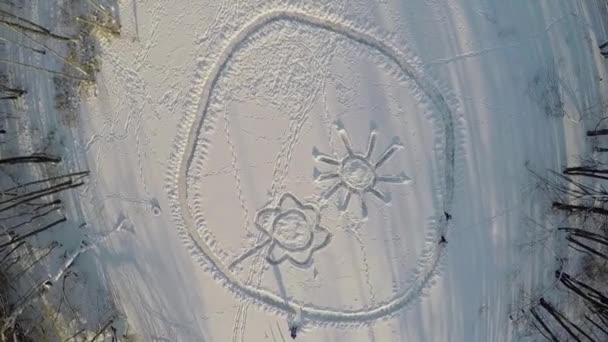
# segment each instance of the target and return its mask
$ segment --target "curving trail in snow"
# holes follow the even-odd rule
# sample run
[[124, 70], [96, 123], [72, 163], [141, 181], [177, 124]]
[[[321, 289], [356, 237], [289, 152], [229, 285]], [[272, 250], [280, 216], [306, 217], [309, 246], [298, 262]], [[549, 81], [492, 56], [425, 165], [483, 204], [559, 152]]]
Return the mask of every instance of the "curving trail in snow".
[[[136, 231], [110, 240], [99, 253], [108, 278], [135, 330], [146, 340], [247, 342], [289, 338], [288, 322], [302, 324], [297, 341], [515, 341], [518, 333], [508, 319], [532, 290], [553, 285], [554, 257], [545, 244], [529, 245], [544, 238], [540, 225], [549, 225], [544, 196], [537, 190], [526, 167], [539, 172], [561, 168], [586, 149], [584, 131], [608, 103], [605, 64], [596, 47], [608, 37], [607, 9], [601, 0], [504, 1], [492, 0], [455, 1], [281, 0], [151, 0], [144, 3], [130, 0], [119, 4], [124, 33], [120, 39], [104, 42], [98, 97], [89, 101], [90, 113], [83, 114], [83, 148], [95, 177], [85, 196], [91, 225], [101, 229], [122, 213], [132, 221]], [[305, 254], [299, 268], [286, 261], [275, 266], [267, 261], [272, 239], [255, 228], [256, 214], [286, 192], [320, 208], [321, 226], [330, 230], [332, 241], [314, 252], [311, 264]], [[308, 224], [305, 211], [291, 211], [290, 223], [276, 221], [265, 228], [284, 229], [284, 245], [290, 247], [289, 235]], [[376, 132], [374, 163], [390, 147], [389, 158], [377, 175], [363, 159], [372, 132]], [[368, 217], [363, 219], [360, 192], [367, 191]], [[321, 195], [339, 180], [344, 184], [328, 199]], [[344, 169], [341, 164], [350, 149], [358, 158]], [[380, 192], [374, 193], [371, 179], [377, 176], [391, 184], [378, 184]], [[331, 123], [343, 122], [349, 146], [345, 147], [345, 136]], [[309, 244], [295, 244], [294, 255], [310, 248]], [[449, 243], [438, 244], [443, 234]]]
[[[230, 60], [246, 40], [267, 25], [279, 21], [287, 21], [322, 29], [341, 35], [355, 42], [377, 51], [399, 67], [405, 78], [412, 80], [416, 83], [418, 91], [417, 97], [426, 100], [443, 125], [441, 132], [442, 159], [445, 163], [444, 188], [440, 196], [443, 200], [441, 211], [449, 211], [452, 205], [454, 186], [454, 165], [456, 145], [452, 112], [443, 95], [421, 70], [416, 70], [408, 60], [407, 54], [401, 52], [387, 40], [379, 39], [350, 22], [333, 17], [325, 18], [314, 16], [295, 9], [269, 11], [259, 16], [243, 27], [236, 35], [229, 39], [228, 45], [215, 64], [213, 64], [200, 94], [200, 103], [197, 110], [188, 112], [183, 119], [174, 145], [175, 151], [171, 157], [166, 180], [169, 195], [172, 202], [171, 207], [172, 214], [182, 238], [194, 257], [226, 287], [237, 295], [287, 315], [294, 314], [299, 308], [306, 320], [315, 323], [355, 324], [381, 319], [396, 313], [417, 299], [437, 275], [438, 271], [437, 267], [444, 254], [444, 249], [433, 240], [427, 241], [427, 246], [419, 260], [415, 284], [389, 301], [379, 303], [374, 307], [353, 311], [328, 309], [294, 301], [287, 301], [276, 294], [245, 284], [232, 274], [217, 256], [209, 239], [202, 236], [196, 225], [189, 207], [187, 195], [187, 175], [209, 106], [213, 90]], [[447, 229], [447, 221], [439, 220], [436, 236], [444, 235]]]

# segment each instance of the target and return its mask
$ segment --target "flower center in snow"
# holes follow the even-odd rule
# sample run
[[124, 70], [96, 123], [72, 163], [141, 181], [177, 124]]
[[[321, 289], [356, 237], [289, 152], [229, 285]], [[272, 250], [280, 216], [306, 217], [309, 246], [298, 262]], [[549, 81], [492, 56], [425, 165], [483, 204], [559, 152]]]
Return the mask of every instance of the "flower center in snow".
[[350, 157], [343, 161], [340, 171], [342, 181], [352, 188], [359, 190], [366, 190], [374, 185], [376, 175], [373, 168], [368, 161], [360, 157]]
[[306, 247], [310, 240], [312, 235], [311, 224], [308, 222], [305, 214], [299, 210], [292, 209], [278, 215], [274, 221], [273, 226], [273, 237], [282, 245], [291, 249], [301, 249]]

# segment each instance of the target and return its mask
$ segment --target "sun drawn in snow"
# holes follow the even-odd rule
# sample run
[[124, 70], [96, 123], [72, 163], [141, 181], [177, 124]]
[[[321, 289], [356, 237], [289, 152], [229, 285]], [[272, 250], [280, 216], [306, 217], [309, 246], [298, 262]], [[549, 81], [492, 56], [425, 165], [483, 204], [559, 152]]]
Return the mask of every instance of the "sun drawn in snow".
[[344, 188], [343, 196], [338, 204], [338, 208], [341, 212], [346, 210], [353, 194], [359, 196], [361, 203], [362, 216], [367, 218], [367, 206], [365, 197], [369, 193], [386, 203], [390, 203], [390, 193], [381, 191], [378, 187], [379, 183], [406, 184], [412, 181], [404, 172], [397, 175], [388, 175], [378, 174], [378, 170], [393, 157], [396, 152], [404, 146], [394, 140], [376, 161], [372, 161], [372, 157], [376, 144], [377, 133], [373, 128], [369, 136], [367, 150], [364, 154], [353, 151], [347, 131], [339, 124], [337, 130], [346, 150], [346, 155], [341, 159], [336, 159], [324, 154], [313, 151], [316, 161], [337, 167], [334, 171], [326, 172], [320, 172], [315, 169], [315, 181], [320, 182], [334, 181], [332, 185], [323, 192], [322, 197], [329, 200], [339, 189]]

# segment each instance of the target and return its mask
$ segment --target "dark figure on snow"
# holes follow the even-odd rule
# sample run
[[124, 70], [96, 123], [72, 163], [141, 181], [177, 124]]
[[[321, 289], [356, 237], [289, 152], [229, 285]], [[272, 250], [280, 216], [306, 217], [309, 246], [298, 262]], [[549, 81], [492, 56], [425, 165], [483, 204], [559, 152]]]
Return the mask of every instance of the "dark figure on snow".
[[290, 327], [290, 337], [291, 335], [292, 339], [295, 339], [297, 337], [297, 326], [294, 325]]
[[445, 239], [444, 235], [441, 235], [441, 238], [439, 244], [447, 244], [447, 240]]
[[600, 52], [600, 53], [604, 58], [608, 58], [608, 51], [604, 50], [604, 49], [608, 47], [608, 41], [605, 42], [599, 46]]
[[447, 221], [451, 220], [452, 218], [452, 217], [449, 213], [445, 212], [444, 213], [446, 220]]

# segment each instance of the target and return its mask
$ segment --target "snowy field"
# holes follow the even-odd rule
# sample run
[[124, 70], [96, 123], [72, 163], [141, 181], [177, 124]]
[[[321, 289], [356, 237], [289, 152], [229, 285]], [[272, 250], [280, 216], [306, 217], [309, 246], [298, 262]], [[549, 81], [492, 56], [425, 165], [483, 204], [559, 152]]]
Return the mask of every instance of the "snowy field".
[[518, 336], [508, 316], [526, 301], [521, 295], [550, 287], [557, 262], [547, 247], [528, 245], [532, 223], [546, 222], [549, 202], [538, 190], [529, 170], [561, 169], [567, 161], [585, 152], [584, 125], [595, 123], [606, 106], [606, 69], [596, 47], [608, 37], [602, 18], [608, 18], [605, 2], [599, 0], [331, 1], [124, 0], [120, 4], [121, 38], [101, 39], [101, 69], [96, 96], [84, 102], [75, 153], [85, 159], [93, 174], [81, 201], [90, 226], [102, 233], [127, 224], [129, 232], [111, 237], [95, 252], [116, 302], [142, 341], [288, 341], [290, 326], [298, 326], [298, 341], [518, 341]]

